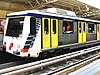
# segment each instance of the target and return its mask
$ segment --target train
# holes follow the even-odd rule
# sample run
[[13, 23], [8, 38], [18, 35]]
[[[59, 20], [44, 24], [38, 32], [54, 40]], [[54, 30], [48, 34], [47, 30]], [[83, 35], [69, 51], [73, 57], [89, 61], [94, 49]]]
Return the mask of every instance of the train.
[[49, 9], [41, 10], [31, 10], [16, 12], [12, 12], [14, 13], [7, 14], [6, 23], [4, 31], [3, 48], [5, 51], [14, 55], [22, 57], [35, 57], [35, 58], [39, 57], [39, 55], [46, 52], [50, 52], [51, 53], [57, 51], [59, 52], [63, 50], [68, 50], [81, 47], [94, 45], [99, 44], [100, 44], [100, 21], [96, 20], [89, 19], [85, 18], [78, 17], [74, 15], [69, 15], [68, 16], [67, 11], [57, 8], [47, 8]]

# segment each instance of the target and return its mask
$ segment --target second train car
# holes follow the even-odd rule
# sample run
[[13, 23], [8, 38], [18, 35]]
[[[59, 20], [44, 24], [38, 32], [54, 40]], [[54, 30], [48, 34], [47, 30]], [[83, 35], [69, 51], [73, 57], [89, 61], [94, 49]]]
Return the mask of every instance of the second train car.
[[29, 11], [24, 11], [12, 13], [7, 15], [6, 24], [4, 32], [4, 38], [3, 45], [6, 51], [14, 55], [24, 57], [29, 57], [27, 56], [33, 57], [37, 57], [41, 54], [40, 53], [47, 51], [47, 52], [51, 52], [57, 50], [68, 50], [71, 48], [76, 48], [80, 47], [93, 45], [98, 44], [100, 44], [100, 21], [93, 20], [84, 18], [80, 18], [75, 16], [70, 16], [57, 13], [45, 12], [44, 12], [37, 10], [27, 10]]

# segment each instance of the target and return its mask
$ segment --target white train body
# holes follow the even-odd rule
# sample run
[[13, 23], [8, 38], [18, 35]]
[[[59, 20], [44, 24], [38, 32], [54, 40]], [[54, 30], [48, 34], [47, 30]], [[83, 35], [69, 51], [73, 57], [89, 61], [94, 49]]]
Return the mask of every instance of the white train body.
[[[45, 12], [44, 11], [46, 10], [41, 11], [35, 10], [31, 10], [19, 12], [12, 13], [7, 15], [6, 24], [4, 32], [4, 38], [3, 43], [4, 47], [6, 50], [6, 52], [8, 52], [17, 56], [26, 57], [30, 56], [31, 57], [38, 57], [41, 52], [48, 50], [49, 51], [53, 51], [50, 49], [55, 49], [59, 48], [68, 47], [66, 48], [75, 47], [77, 44], [78, 46], [78, 47], [82, 45], [84, 46], [85, 42], [89, 42], [85, 44], [87, 45], [86, 46], [91, 44], [92, 43], [88, 41], [96, 41], [100, 40], [98, 34], [99, 36], [99, 32], [98, 31], [96, 35], [96, 28], [95, 28], [98, 23], [99, 25], [100, 23], [99, 21], [82, 18], [79, 18], [75, 16], [75, 14], [71, 13], [74, 15], [68, 16], [67, 17], [66, 11], [63, 11], [63, 13], [60, 9], [59, 12], [61, 12], [61, 14], [57, 13], [53, 8], [53, 13], [49, 13], [47, 12], [52, 12], [51, 8], [49, 11]], [[81, 26], [77, 25], [80, 24], [81, 22], [85, 24], [84, 25], [85, 27], [80, 32], [81, 27], [80, 29]], [[67, 27], [66, 30], [64, 25], [69, 24], [73, 25], [71, 29], [71, 26], [65, 26]], [[95, 26], [88, 28], [89, 27], [88, 24], [89, 26], [88, 22], [89, 23]], [[89, 34], [88, 29], [91, 29], [90, 34]], [[93, 43], [94, 44], [99, 43], [100, 41]], [[82, 36], [81, 35], [81, 34], [85, 36], [84, 37]], [[52, 25], [54, 25], [55, 24], [54, 28]], [[47, 29], [44, 28], [47, 27]], [[91, 35], [90, 36], [86, 36], [89, 35]], [[91, 28], [93, 29], [92, 31]], [[93, 37], [92, 35], [93, 32]], [[44, 23], [45, 21], [45, 25]], [[87, 37], [87, 39], [85, 38]], [[67, 23], [68, 22], [70, 23]], [[93, 23], [90, 23], [91, 22]], [[47, 23], [49, 24], [46, 24]], [[47, 25], [49, 26], [46, 26]], [[82, 33], [83, 32], [85, 33]]]
[[[11, 18], [8, 17], [6, 21], [7, 21], [6, 24], [5, 28], [4, 36], [5, 34], [4, 38], [4, 42], [3, 43], [5, 48], [6, 46], [6, 52], [8, 52], [15, 55], [23, 57], [31, 56], [32, 57], [38, 57], [38, 56], [41, 51], [41, 20], [42, 19], [36, 18], [36, 24], [37, 22], [36, 26], [37, 24], [36, 33], [35, 35], [30, 35], [30, 20], [31, 16], [18, 17], [14, 16], [16, 17], [12, 17], [16, 19], [15, 20], [23, 18], [23, 20], [19, 21], [20, 25], [22, 25], [20, 31], [19, 29], [20, 33], [19, 31], [17, 35], [17, 32], [14, 32], [16, 29], [17, 31], [17, 28], [14, 28], [14, 31], [12, 29], [13, 32], [8, 32], [7, 30], [6, 29], [7, 28], [9, 27], [8, 24], [9, 26], [8, 21], [10, 23], [9, 20]], [[25, 15], [27, 12], [26, 10]], [[9, 33], [7, 35], [7, 32]], [[10, 28], [9, 29], [10, 31]]]

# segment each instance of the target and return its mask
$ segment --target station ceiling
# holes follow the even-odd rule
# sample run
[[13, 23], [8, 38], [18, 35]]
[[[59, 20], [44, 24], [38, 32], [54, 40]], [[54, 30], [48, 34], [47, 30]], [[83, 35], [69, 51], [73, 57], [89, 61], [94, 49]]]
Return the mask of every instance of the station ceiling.
[[60, 8], [68, 10], [73, 11], [75, 12], [77, 16], [82, 17], [90, 18], [93, 19], [100, 20], [100, 10], [99, 9], [94, 7], [78, 1], [79, 0], [0, 0], [0, 10], [1, 10], [5, 11], [5, 15], [11, 12], [21, 11], [25, 10], [36, 9], [41, 9], [55, 7], [56, 8]]

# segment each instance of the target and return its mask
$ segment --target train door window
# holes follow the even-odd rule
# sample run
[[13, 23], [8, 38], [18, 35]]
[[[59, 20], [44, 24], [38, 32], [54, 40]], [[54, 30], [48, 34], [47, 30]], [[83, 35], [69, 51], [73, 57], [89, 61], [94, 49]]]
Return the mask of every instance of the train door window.
[[81, 29], [81, 21], [79, 24], [79, 28]]
[[94, 33], [94, 24], [93, 23], [89, 23], [88, 26], [88, 32], [90, 33]]
[[30, 35], [35, 35], [36, 33], [36, 18], [35, 17], [31, 17], [30, 20]]
[[79, 22], [79, 23], [79, 32], [80, 34], [82, 29], [81, 22]]
[[97, 25], [97, 32], [99, 32], [99, 25]]
[[85, 33], [85, 27], [86, 27], [84, 22], [83, 25], [83, 30]]
[[48, 29], [48, 19], [45, 19], [44, 22], [44, 30], [45, 34], [48, 34], [49, 30]]
[[66, 34], [70, 34], [74, 32], [74, 27], [73, 29], [74, 25], [73, 27], [73, 21], [63, 21], [63, 33]]
[[56, 20], [53, 20], [53, 34], [56, 34]]

